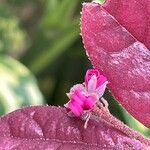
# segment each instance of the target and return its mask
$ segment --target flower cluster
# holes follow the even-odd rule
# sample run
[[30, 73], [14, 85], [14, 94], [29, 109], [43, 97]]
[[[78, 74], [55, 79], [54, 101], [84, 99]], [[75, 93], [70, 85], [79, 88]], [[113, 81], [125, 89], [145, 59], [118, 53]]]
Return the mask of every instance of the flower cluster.
[[69, 102], [64, 106], [67, 108], [72, 112], [73, 112], [75, 116], [81, 116], [81, 115], [85, 110], [89, 110], [92, 109], [102, 96], [104, 94], [106, 87], [106, 86], [108, 83], [107, 79], [105, 76], [101, 75], [97, 69], [88, 69], [85, 76], [85, 82], [81, 84], [77, 84], [72, 87], [69, 93], [67, 93], [67, 95], [69, 99]]

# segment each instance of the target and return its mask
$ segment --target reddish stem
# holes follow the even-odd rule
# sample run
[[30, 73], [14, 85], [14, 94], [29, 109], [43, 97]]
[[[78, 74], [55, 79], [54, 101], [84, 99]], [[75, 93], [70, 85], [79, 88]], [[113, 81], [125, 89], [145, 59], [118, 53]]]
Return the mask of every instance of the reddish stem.
[[100, 108], [96, 107], [93, 109], [93, 113], [95, 114], [103, 120], [107, 122], [108, 124], [117, 129], [118, 129], [125, 134], [140, 141], [145, 144], [150, 146], [150, 139], [149, 139], [145, 137], [139, 133], [130, 128], [122, 122], [116, 118], [112, 115], [110, 114], [109, 110], [105, 107]]

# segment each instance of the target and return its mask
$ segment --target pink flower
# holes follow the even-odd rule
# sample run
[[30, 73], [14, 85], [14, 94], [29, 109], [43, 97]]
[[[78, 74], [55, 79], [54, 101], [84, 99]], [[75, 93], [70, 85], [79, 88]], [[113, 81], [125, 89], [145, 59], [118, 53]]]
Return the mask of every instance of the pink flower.
[[85, 85], [87, 89], [88, 93], [92, 93], [97, 94], [95, 95], [99, 98], [103, 95], [106, 88], [106, 86], [108, 83], [107, 78], [105, 76], [101, 75], [99, 71], [96, 69], [90, 69], [86, 72], [85, 79]]
[[67, 93], [67, 97], [68, 96], [70, 100], [65, 106], [66, 107], [77, 116], [80, 116], [83, 112], [84, 110], [88, 110], [92, 108], [93, 108], [94, 104], [95, 106], [96, 101], [96, 97], [94, 97], [90, 95], [88, 95], [88, 94], [85, 87], [84, 88], [83, 84], [78, 84], [74, 86], [73, 86], [70, 91], [71, 92]]
[[74, 85], [70, 90], [70, 91], [67, 95], [69, 99], [69, 102], [64, 106], [67, 108], [77, 116], [81, 116], [81, 115], [84, 111], [92, 109], [95, 105], [96, 103], [103, 94], [106, 88], [107, 82], [108, 84], [106, 77], [102, 75], [100, 75], [99, 71], [95, 69], [90, 69], [86, 72], [85, 79], [85, 83], [81, 84]]

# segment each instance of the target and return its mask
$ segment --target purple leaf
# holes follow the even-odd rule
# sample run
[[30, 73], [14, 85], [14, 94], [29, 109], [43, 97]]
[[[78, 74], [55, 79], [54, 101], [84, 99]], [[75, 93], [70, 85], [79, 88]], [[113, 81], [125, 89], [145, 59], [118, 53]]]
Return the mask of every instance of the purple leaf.
[[[124, 1], [124, 5], [122, 1], [110, 0], [104, 5], [109, 11], [117, 16], [116, 18], [106, 11], [101, 5], [93, 3], [84, 3], [83, 6], [81, 22], [81, 29], [84, 45], [87, 51], [87, 53], [95, 68], [102, 72], [107, 77], [109, 82], [108, 86], [112, 93], [121, 104], [137, 119], [141, 122], [148, 127], [150, 127], [150, 52], [148, 48], [149, 46], [147, 42], [145, 42], [149, 40], [149, 36], [145, 36], [146, 30], [149, 34], [149, 22], [144, 23], [138, 19], [143, 17], [143, 21], [146, 19], [147, 13], [150, 17], [150, 11], [146, 11], [145, 18], [144, 16], [143, 7], [146, 8], [144, 4], [148, 4], [147, 9], [145, 10], [149, 10], [149, 4], [147, 0], [138, 3], [138, 7], [142, 9], [139, 14], [139, 9], [135, 10], [134, 2], [135, 3], [139, 2], [135, 0], [131, 2]], [[125, 6], [130, 8], [131, 12], [127, 12], [129, 18], [125, 18], [126, 12], [124, 12]], [[132, 7], [134, 8], [135, 12], [138, 16], [135, 17], [133, 12]], [[118, 12], [122, 16], [119, 18]], [[135, 21], [138, 27], [135, 27]], [[125, 21], [128, 23], [125, 26]], [[141, 22], [141, 26], [139, 25]]]
[[145, 140], [140, 140], [133, 137], [132, 138], [132, 134], [136, 134], [134, 132], [129, 135], [125, 134], [118, 129], [113, 127], [109, 124], [101, 120], [98, 121], [94, 120], [90, 120], [86, 129], [83, 128], [85, 120], [84, 122], [79, 118], [73, 117], [69, 117], [65, 109], [61, 108], [45, 106], [38, 106], [34, 107], [29, 107], [15, 111], [5, 116], [0, 119], [0, 149], [13, 150], [11, 149], [27, 150], [25, 149], [32, 150], [43, 150], [47, 149], [58, 150], [56, 149], [63, 150], [79, 150], [83, 149], [88, 150], [111, 149], [137, 149], [141, 150], [147, 148]]
[[144, 43], [147, 48], [150, 49], [150, 1], [148, 0], [110, 0], [106, 0], [105, 4], [103, 6], [107, 11], [117, 19], [120, 24], [124, 27], [137, 39], [141, 42]]

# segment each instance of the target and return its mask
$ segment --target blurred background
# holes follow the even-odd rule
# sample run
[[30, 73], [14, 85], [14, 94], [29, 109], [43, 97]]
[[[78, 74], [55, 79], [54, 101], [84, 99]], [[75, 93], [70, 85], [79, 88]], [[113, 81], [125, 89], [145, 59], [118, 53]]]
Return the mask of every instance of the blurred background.
[[[92, 67], [85, 53], [80, 34], [80, 13], [83, 0], [0, 0], [0, 116], [19, 108], [29, 105], [62, 105], [67, 102], [67, 98], [65, 94], [74, 84], [83, 82], [84, 75], [87, 69]], [[107, 90], [104, 96], [108, 101], [110, 110], [115, 116], [126, 123], [133, 128], [148, 136], [150, 135], [150, 131], [134, 119], [124, 110], [120, 106], [113, 98], [110, 92]], [[102, 2], [105, 0], [98, 0], [97, 1]]]

